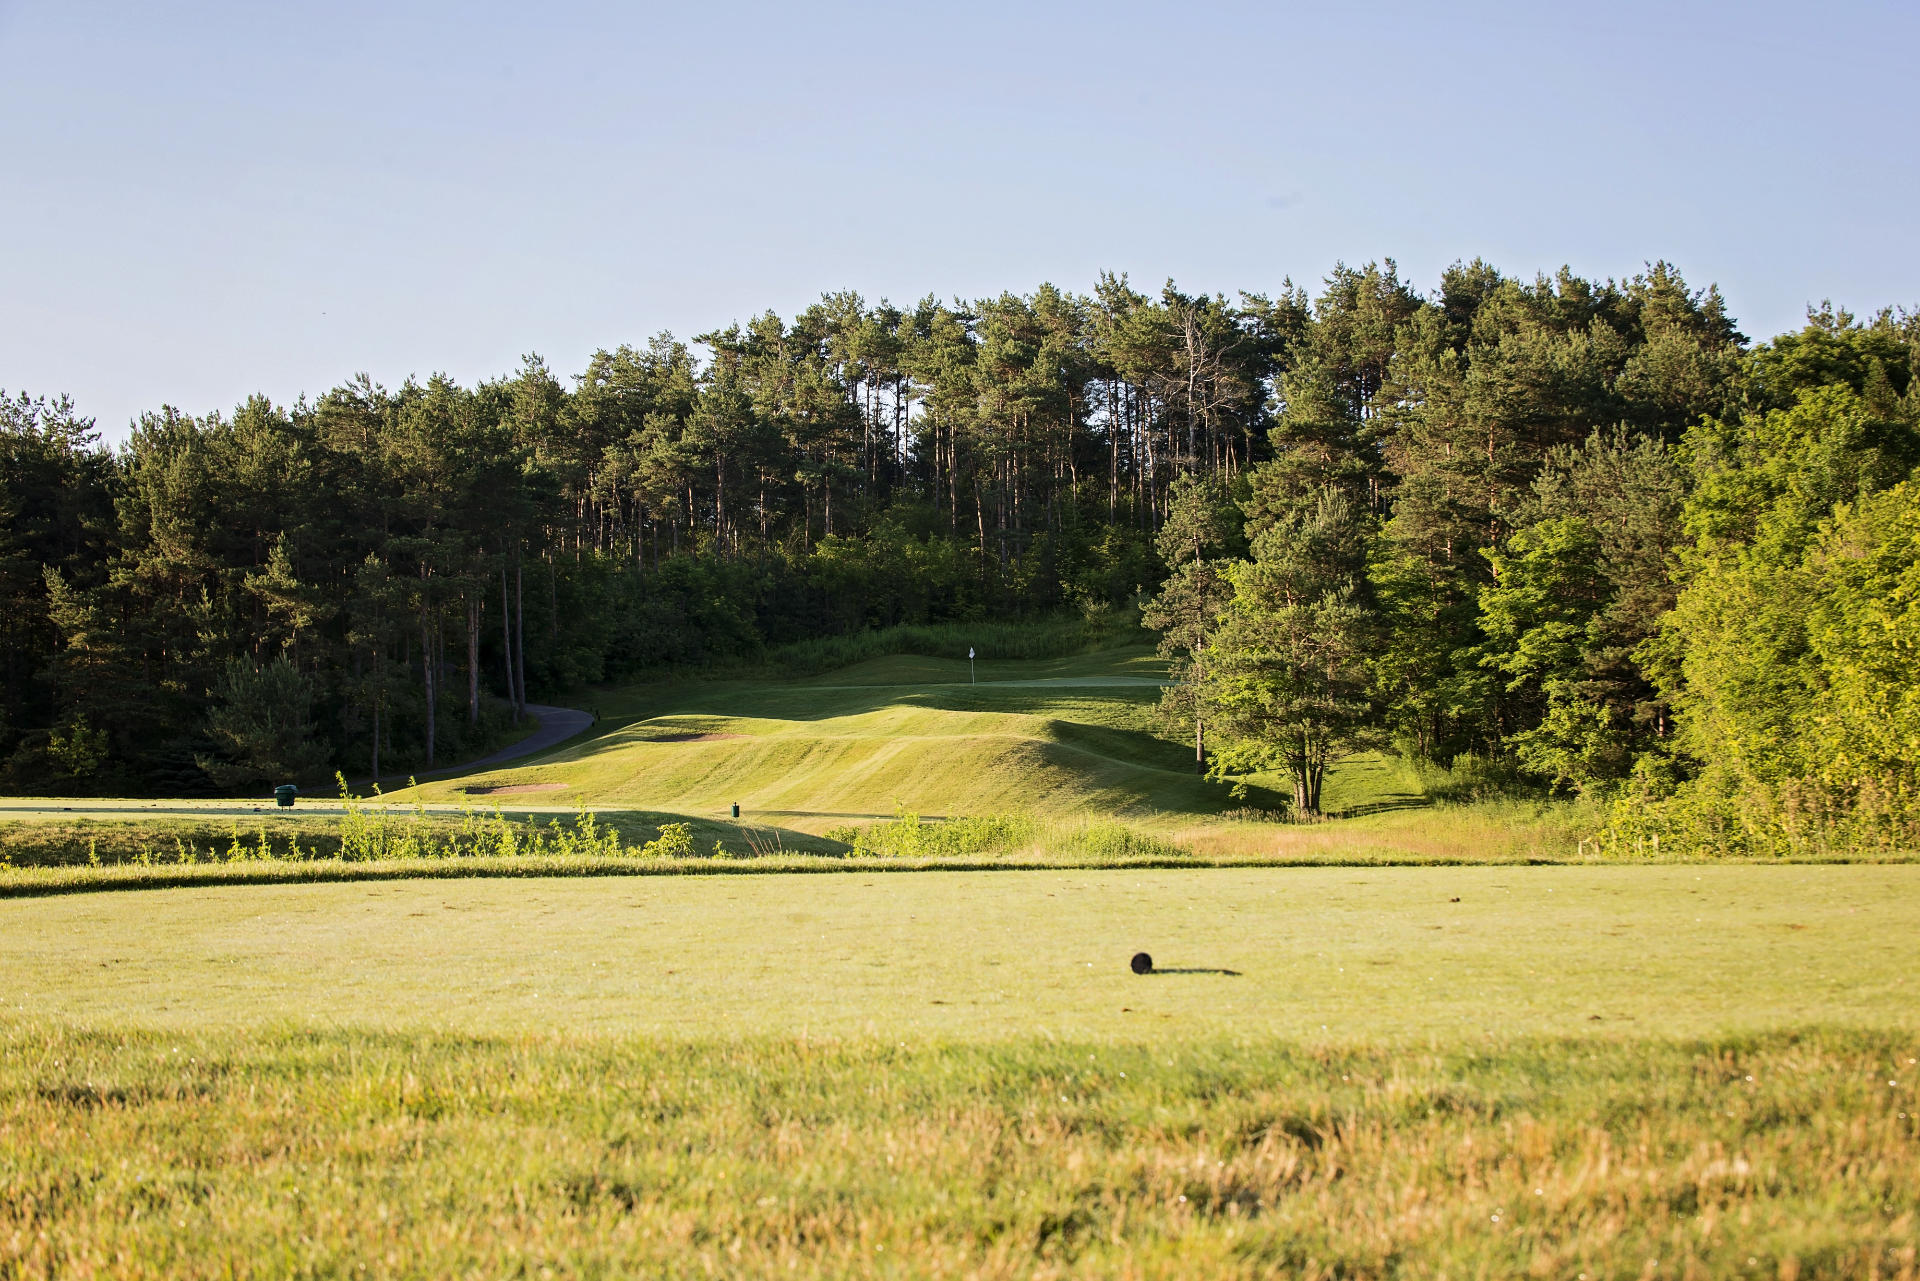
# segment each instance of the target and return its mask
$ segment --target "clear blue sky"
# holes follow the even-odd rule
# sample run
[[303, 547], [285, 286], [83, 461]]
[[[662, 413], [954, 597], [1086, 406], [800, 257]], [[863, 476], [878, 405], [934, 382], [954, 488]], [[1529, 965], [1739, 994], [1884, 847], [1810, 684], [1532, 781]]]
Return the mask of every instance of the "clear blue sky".
[[507, 372], [533, 350], [566, 375], [593, 351], [669, 329], [686, 336], [771, 307], [786, 315], [841, 287], [896, 301], [1029, 290], [1043, 280], [1084, 291], [1102, 268], [1199, 291], [1275, 290], [1286, 276], [1313, 286], [1333, 263], [1390, 257], [1423, 289], [1453, 260], [1484, 256], [1510, 274], [1557, 268], [1620, 277], [1665, 256], [1697, 286], [1717, 281], [1750, 336], [1791, 328], [1822, 297], [1857, 309], [1920, 304], [1920, 118], [1912, 82], [1920, 6], [1883, 3], [1388, 5], [1340, 4], [193, 4], [0, 1], [0, 105], [6, 172], [0, 210], [0, 388], [69, 394], [115, 438], [143, 408], [228, 409], [248, 393], [315, 394], [363, 369], [384, 383], [443, 370], [465, 381]]

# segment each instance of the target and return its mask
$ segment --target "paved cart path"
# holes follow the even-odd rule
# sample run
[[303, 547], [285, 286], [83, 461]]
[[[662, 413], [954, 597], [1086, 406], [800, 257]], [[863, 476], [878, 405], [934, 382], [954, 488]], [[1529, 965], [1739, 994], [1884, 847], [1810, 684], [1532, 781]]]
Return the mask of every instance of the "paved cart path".
[[585, 710], [547, 705], [526, 704], [526, 712], [538, 721], [538, 728], [529, 736], [486, 757], [449, 768], [418, 775], [422, 778], [439, 778], [466, 772], [485, 770], [545, 751], [562, 743], [589, 728], [594, 722], [593, 715]]

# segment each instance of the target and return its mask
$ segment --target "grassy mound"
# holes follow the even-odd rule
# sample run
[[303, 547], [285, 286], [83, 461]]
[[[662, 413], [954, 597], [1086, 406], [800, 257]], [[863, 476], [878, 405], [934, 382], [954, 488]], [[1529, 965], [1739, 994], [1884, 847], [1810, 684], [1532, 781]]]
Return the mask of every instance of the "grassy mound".
[[[1592, 806], [1512, 798], [1511, 780], [1479, 761], [1447, 771], [1376, 753], [1340, 762], [1327, 780], [1328, 823], [1280, 823], [1288, 783], [1277, 775], [1247, 778], [1244, 793], [1194, 774], [1191, 746], [1161, 737], [1154, 722], [1165, 666], [1141, 643], [1089, 647], [1069, 628], [881, 632], [794, 660], [794, 670], [849, 656], [859, 660], [817, 675], [662, 681], [595, 691], [577, 700], [601, 713], [598, 732], [533, 763], [428, 783], [391, 794], [391, 802], [428, 808], [419, 820], [439, 848], [383, 850], [383, 870], [458, 853], [462, 873], [438, 866], [429, 875], [511, 873], [514, 852], [573, 875], [593, 866], [620, 873], [694, 867], [718, 851], [737, 867], [852, 867], [871, 857], [918, 865], [1117, 866], [1159, 862], [1376, 865], [1509, 862], [1672, 861], [1681, 856], [1593, 841], [1604, 817]], [[88, 884], [80, 863], [157, 869], [96, 878], [101, 886], [351, 876], [368, 861], [346, 841], [338, 802], [308, 798], [292, 813], [259, 802], [0, 801], [0, 894]], [[621, 840], [600, 859], [571, 846], [448, 838], [497, 805], [523, 824], [578, 823], [584, 809]], [[632, 858], [675, 822], [690, 826], [691, 856]], [[952, 656], [967, 634], [990, 642], [977, 664]], [[1914, 852], [1872, 852], [1845, 861], [1910, 861]], [[921, 831], [889, 832], [899, 814], [918, 815]], [[59, 878], [5, 871], [65, 866]], [[931, 652], [867, 654], [876, 646], [917, 647]], [[986, 845], [965, 824], [998, 825]], [[217, 877], [192, 869], [219, 863]]]
[[967, 660], [907, 653], [871, 658], [808, 680], [719, 682], [605, 692], [597, 698], [603, 713], [624, 723], [540, 764], [420, 788], [405, 795], [438, 802], [498, 788], [546, 787], [569, 802], [598, 807], [640, 806], [689, 813], [725, 812], [736, 802], [749, 814], [812, 831], [887, 817], [902, 808], [927, 816], [1095, 813], [1133, 816], [1214, 814], [1238, 804], [1224, 786], [1196, 777], [1190, 750], [1154, 736], [1150, 724], [1164, 670], [1143, 645], [1042, 660], [989, 659], [978, 662], [971, 678]]

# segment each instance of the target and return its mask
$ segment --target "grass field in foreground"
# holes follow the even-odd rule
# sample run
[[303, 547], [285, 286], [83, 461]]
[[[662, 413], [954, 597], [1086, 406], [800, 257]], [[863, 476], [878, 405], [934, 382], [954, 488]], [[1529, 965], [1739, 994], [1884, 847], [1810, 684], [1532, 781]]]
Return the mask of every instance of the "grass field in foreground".
[[[259, 886], [0, 901], [0, 1276], [708, 1276], [1913, 1277], [1920, 1188], [1920, 954], [1910, 925], [1920, 871], [1911, 866], [1694, 867], [947, 873]], [[1172, 972], [1137, 978], [1123, 967], [1138, 946]]]
[[[106, 1029], [300, 1025], [501, 1033], [546, 1029], [663, 1035], [880, 1036], [896, 1040], [1067, 1038], [1160, 1043], [1194, 1037], [1425, 1040], [1611, 1033], [1705, 1036], [1807, 1024], [1908, 1028], [1920, 1024], [1920, 938], [1912, 928], [1920, 868], [1905, 866], [1698, 866], [1653, 867], [1143, 870], [426, 881], [243, 886], [0, 901], [0, 1011]], [[1125, 963], [1139, 949], [1173, 972], [1136, 978]]]

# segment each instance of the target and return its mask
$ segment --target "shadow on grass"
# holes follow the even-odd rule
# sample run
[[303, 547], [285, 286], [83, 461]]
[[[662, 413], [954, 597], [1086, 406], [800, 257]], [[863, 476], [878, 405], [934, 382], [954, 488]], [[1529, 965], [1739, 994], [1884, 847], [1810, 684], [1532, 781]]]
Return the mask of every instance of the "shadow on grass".
[[[1233, 799], [1223, 785], [1194, 774], [1190, 748], [1141, 729], [1077, 719], [1075, 715], [1099, 716], [1099, 711], [1063, 705], [1059, 691], [981, 694], [961, 686], [951, 697], [863, 688], [840, 692], [830, 701], [807, 697], [806, 689], [738, 690], [733, 695], [749, 705], [729, 708], [725, 699], [689, 697], [680, 709], [617, 725], [603, 721], [598, 736], [541, 759], [541, 765], [591, 765], [638, 749], [649, 766], [672, 758], [651, 753], [706, 750], [715, 739], [738, 740], [730, 747], [713, 748], [723, 756], [732, 749], [756, 750], [775, 740], [804, 740], [805, 735], [736, 733], [728, 722], [740, 719], [814, 725], [891, 708], [980, 712], [1033, 717], [1043, 722], [1004, 737], [1008, 770], [1044, 767], [1060, 772], [1055, 784], [1073, 783], [1111, 808], [1140, 809], [1196, 817], [1215, 814], [1236, 805], [1277, 810], [1285, 797], [1255, 784], [1243, 797]], [[822, 813], [821, 817], [872, 819], [889, 815]], [[799, 816], [807, 810], [768, 810], [763, 814]], [[956, 733], [956, 744], [977, 736]], [[598, 808], [604, 812], [613, 802], [604, 797]]]
[[1161, 967], [1157, 966], [1148, 972], [1147, 976], [1160, 975], [1186, 975], [1201, 974], [1205, 975], [1242, 976], [1242, 972], [1226, 968], [1192, 967]]
[[776, 686], [745, 682], [696, 686], [651, 698], [637, 707], [602, 717], [598, 728], [605, 731], [664, 716], [773, 719], [806, 723], [860, 716], [894, 707], [916, 707], [930, 710], [1058, 716], [1063, 700], [1150, 705], [1159, 700], [1157, 686], [1095, 686], [949, 685], [928, 687], [905, 685], [826, 687], [788, 684]]
[[[871, 820], [894, 820], [900, 816], [897, 812], [822, 811], [786, 809], [771, 809], [767, 810], [742, 810], [743, 815], [751, 814], [778, 817], [828, 818]], [[924, 822], [946, 821], [951, 816], [944, 814], [916, 814], [918, 818]]]
[[1398, 796], [1391, 796], [1376, 801], [1360, 803], [1327, 812], [1327, 818], [1348, 819], [1406, 810], [1432, 808], [1433, 799], [1423, 795], [1403, 794]]

